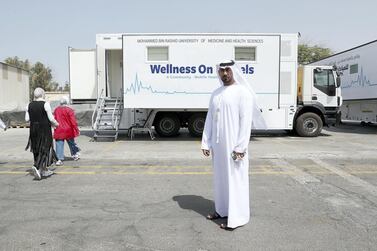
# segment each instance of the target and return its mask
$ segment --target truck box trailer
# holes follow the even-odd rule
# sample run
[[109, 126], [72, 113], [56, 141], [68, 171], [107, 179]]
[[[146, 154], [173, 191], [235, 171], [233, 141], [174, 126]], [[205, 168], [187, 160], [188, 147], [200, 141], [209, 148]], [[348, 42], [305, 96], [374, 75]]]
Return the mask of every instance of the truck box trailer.
[[377, 39], [368, 43], [359, 46], [336, 54], [314, 63], [312, 64], [335, 65], [341, 72], [341, 84], [343, 103], [340, 109], [342, 121], [355, 121], [365, 123], [377, 123], [377, 74], [376, 69], [377, 47]]
[[332, 124], [339, 105], [340, 88], [336, 88], [336, 73], [330, 66], [318, 67], [311, 66], [297, 67], [298, 34], [97, 34], [96, 39], [96, 50], [80, 50], [69, 48], [70, 68], [71, 98], [74, 103], [96, 101], [96, 110], [93, 117], [93, 127], [98, 137], [101, 131], [153, 126], [160, 136], [175, 136], [181, 127], [187, 127], [192, 135], [199, 136], [203, 129], [205, 117], [212, 91], [220, 86], [216, 71], [216, 64], [225, 59], [233, 59], [240, 66], [245, 76], [257, 94], [260, 107], [268, 129], [296, 130], [301, 136], [317, 136], [321, 131], [323, 125]]

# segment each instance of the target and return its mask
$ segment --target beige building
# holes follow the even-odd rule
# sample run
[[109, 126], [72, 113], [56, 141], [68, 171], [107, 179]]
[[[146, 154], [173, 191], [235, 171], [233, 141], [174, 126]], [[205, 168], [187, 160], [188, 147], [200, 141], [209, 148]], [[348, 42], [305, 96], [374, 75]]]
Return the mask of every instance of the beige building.
[[9, 65], [5, 63], [0, 62], [0, 112], [9, 111], [23, 111], [29, 102], [29, 72], [23, 69]]
[[60, 103], [60, 99], [65, 96], [69, 97], [69, 92], [53, 92], [55, 91], [50, 92], [46, 91], [45, 93], [45, 97], [46, 101], [50, 102], [59, 101]]
[[60, 103], [61, 98], [65, 96], [69, 97], [69, 92], [57, 92], [54, 91], [50, 92], [45, 92], [45, 100], [51, 104], [52, 109], [55, 109]]

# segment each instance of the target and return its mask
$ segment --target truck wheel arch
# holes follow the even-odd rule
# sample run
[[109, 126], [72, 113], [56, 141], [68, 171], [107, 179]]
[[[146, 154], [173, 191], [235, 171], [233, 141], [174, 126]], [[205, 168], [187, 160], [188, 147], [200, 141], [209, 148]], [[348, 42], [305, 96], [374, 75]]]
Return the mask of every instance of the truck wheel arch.
[[323, 105], [319, 103], [318, 104], [314, 103], [315, 104], [306, 105], [298, 107], [298, 108], [294, 117], [294, 122], [296, 121], [298, 117], [304, 113], [310, 112], [313, 113], [317, 114], [321, 118], [323, 125], [326, 125], [325, 116], [324, 118], [325, 110], [325, 109]]

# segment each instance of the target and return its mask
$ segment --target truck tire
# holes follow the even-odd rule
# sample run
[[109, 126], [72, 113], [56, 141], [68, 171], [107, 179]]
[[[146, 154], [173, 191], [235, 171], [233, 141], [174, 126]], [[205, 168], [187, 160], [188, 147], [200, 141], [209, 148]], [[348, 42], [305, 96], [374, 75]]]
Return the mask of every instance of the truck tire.
[[203, 114], [197, 113], [198, 114], [194, 114], [189, 118], [188, 123], [188, 129], [191, 136], [195, 137], [199, 137], [202, 135], [204, 127], [206, 116], [207, 115]]
[[165, 113], [167, 114], [163, 114], [157, 118], [157, 120], [155, 124], [155, 129], [158, 135], [162, 137], [169, 137], [176, 136], [178, 133], [180, 129], [180, 121], [177, 115], [173, 113]]
[[309, 112], [301, 115], [297, 118], [295, 128], [299, 136], [306, 137], [314, 137], [318, 136], [321, 132], [323, 127], [323, 123], [322, 120], [319, 115]]

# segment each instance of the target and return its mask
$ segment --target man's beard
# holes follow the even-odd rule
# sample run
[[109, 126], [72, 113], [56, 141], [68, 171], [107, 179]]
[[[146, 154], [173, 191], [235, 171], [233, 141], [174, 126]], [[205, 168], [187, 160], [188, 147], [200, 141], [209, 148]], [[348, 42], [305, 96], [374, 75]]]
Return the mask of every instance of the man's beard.
[[232, 78], [228, 77], [223, 77], [222, 80], [224, 84], [224, 85], [228, 85], [232, 83]]

